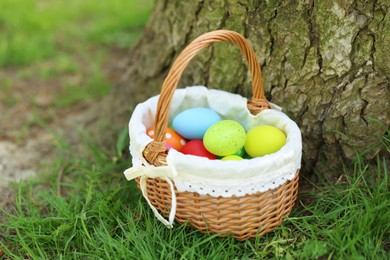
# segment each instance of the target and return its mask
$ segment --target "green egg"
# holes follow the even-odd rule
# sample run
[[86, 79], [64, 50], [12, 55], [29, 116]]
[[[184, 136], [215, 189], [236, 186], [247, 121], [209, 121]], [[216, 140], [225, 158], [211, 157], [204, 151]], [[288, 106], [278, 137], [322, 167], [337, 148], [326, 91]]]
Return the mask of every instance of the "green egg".
[[206, 149], [210, 152], [216, 155], [221, 156], [225, 156], [232, 155], [241, 150], [245, 144], [246, 137], [246, 133], [244, 129], [238, 122], [231, 120], [223, 120], [216, 123], [209, 128], [206, 132], [203, 139], [204, 144]]
[[[245, 158], [250, 159], [251, 157], [247, 155], [247, 153], [245, 151], [244, 147], [242, 148], [238, 151], [236, 152], [232, 155], [231, 156], [234, 156], [240, 157], [241, 159]], [[229, 157], [230, 155], [226, 156], [217, 156], [217, 159], [221, 159], [227, 157]]]
[[249, 159], [253, 159], [253, 157], [252, 157], [246, 153], [245, 152], [245, 156], [242, 158]]
[[236, 155], [243, 158], [247, 155], [246, 154], [244, 147], [242, 148], [233, 155]]
[[227, 160], [243, 160], [243, 158], [239, 156], [235, 155], [229, 155], [224, 157], [220, 160], [226, 161]]

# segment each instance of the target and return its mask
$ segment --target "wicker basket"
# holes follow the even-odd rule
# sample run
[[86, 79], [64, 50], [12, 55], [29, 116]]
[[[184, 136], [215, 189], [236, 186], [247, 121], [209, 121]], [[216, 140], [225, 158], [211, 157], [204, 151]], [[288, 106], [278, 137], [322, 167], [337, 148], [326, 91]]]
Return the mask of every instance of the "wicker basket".
[[[283, 220], [291, 211], [297, 196], [298, 188], [299, 168], [293, 179], [285, 181], [282, 185], [266, 191], [242, 196], [222, 197], [216, 197], [209, 195], [201, 195], [195, 192], [180, 192], [173, 184], [176, 197], [176, 209], [175, 220], [180, 223], [188, 221], [190, 225], [203, 232], [217, 233], [223, 236], [232, 236], [239, 240], [245, 240], [255, 236], [260, 236], [271, 231], [276, 227], [280, 225]], [[265, 99], [260, 66], [253, 50], [245, 39], [238, 33], [226, 30], [218, 30], [201, 35], [186, 47], [176, 60], [173, 65], [163, 84], [158, 102], [155, 120], [155, 140], [145, 147], [143, 155], [147, 162], [155, 166], [163, 166], [167, 164], [166, 160], [167, 152], [165, 145], [165, 133], [168, 123], [168, 116], [172, 98], [180, 78], [185, 68], [192, 58], [201, 50], [216, 42], [229, 42], [240, 48], [249, 66], [252, 82], [252, 97], [247, 105], [251, 113], [255, 115], [266, 109], [270, 108], [269, 102]], [[152, 205], [167, 217], [172, 206], [172, 185], [161, 178], [147, 178], [146, 183], [146, 195]], [[140, 188], [140, 178], [136, 178], [137, 184]]]

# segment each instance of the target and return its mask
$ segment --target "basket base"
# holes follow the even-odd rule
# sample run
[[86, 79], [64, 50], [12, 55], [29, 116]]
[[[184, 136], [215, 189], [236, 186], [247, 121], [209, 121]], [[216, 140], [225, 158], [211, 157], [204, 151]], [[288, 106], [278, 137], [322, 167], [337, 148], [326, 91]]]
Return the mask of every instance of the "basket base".
[[[216, 233], [222, 236], [232, 236], [239, 240], [245, 240], [257, 236], [261, 236], [274, 230], [274, 228], [280, 225], [285, 217], [289, 215], [294, 205], [298, 192], [299, 169], [294, 179], [286, 182], [282, 185], [274, 189], [240, 197], [233, 196], [228, 198], [222, 197], [215, 197], [208, 195], [202, 195], [192, 192], [178, 192], [175, 186], [176, 198], [177, 202], [175, 220], [179, 223], [184, 223], [188, 221], [188, 224], [205, 233]], [[169, 184], [165, 181], [159, 178], [149, 178], [147, 181], [147, 189], [148, 197], [153, 206], [157, 208], [163, 215], [168, 216], [171, 205], [171, 192]], [[139, 189], [139, 177], [136, 182]]]

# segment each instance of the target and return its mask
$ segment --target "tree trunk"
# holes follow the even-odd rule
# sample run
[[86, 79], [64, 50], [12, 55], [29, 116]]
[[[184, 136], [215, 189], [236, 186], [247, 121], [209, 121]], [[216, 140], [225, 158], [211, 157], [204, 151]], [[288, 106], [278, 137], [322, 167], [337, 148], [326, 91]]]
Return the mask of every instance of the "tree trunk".
[[[246, 37], [253, 47], [259, 59], [263, 74], [266, 96], [270, 101], [283, 107], [284, 112], [292, 118], [301, 128], [304, 144], [303, 153], [305, 169], [329, 172], [324, 165], [333, 166], [336, 170], [330, 170], [335, 174], [341, 174], [337, 169], [341, 162], [352, 159], [357, 151], [373, 156], [379, 149], [368, 149], [378, 143], [378, 135], [382, 136], [388, 130], [390, 122], [390, 92], [389, 88], [390, 74], [390, 10], [388, 1], [362, 1], [343, 0], [336, 1], [318, 0], [281, 1], [271, 0], [266, 1], [206, 0], [190, 1], [166, 0], [156, 2], [154, 10], [141, 38], [126, 58], [126, 72], [110, 96], [99, 107], [99, 116], [109, 118], [109, 126], [125, 126], [135, 105], [159, 93], [162, 82], [175, 58], [188, 43], [203, 33], [221, 28], [237, 31]], [[195, 58], [186, 70], [179, 86], [204, 85], [250, 96], [250, 86], [248, 70], [238, 49], [228, 44], [214, 44]]]

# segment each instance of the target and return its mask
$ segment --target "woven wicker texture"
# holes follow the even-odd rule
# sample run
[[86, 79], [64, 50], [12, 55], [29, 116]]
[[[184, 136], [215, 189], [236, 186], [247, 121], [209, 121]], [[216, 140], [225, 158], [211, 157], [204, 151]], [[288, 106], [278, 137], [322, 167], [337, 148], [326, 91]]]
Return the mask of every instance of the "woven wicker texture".
[[[231, 235], [240, 241], [256, 236], [260, 236], [271, 231], [282, 222], [284, 217], [289, 214], [294, 204], [298, 190], [298, 171], [295, 178], [272, 190], [238, 197], [233, 196], [228, 198], [216, 197], [190, 192], [179, 192], [175, 189], [177, 204], [175, 220], [180, 223], [186, 222], [203, 232], [219, 233], [223, 236]], [[189, 44], [176, 59], [163, 84], [157, 107], [155, 122], [155, 140], [148, 145], [143, 152], [145, 159], [151, 164], [157, 166], [166, 165], [165, 133], [168, 123], [168, 116], [172, 98], [177, 85], [184, 70], [192, 58], [200, 51], [215, 42], [229, 42], [239, 47], [248, 64], [252, 79], [252, 97], [248, 103], [248, 108], [252, 114], [257, 114], [270, 107], [264, 95], [261, 70], [255, 53], [244, 37], [235, 32], [226, 30], [218, 30], [202, 35]], [[147, 180], [147, 191], [150, 202], [167, 217], [171, 204], [171, 190], [169, 184], [164, 180], [157, 178]], [[136, 181], [139, 187], [139, 177]]]
[[[289, 215], [296, 199], [298, 191], [298, 183], [299, 175], [297, 171], [296, 177], [292, 180], [287, 182], [275, 189], [244, 196], [227, 198], [219, 197], [213, 197], [209, 195], [200, 195], [196, 193], [188, 192], [179, 192], [175, 189], [177, 204], [175, 220], [179, 223], [183, 223], [189, 220], [189, 224], [204, 233], [219, 233], [221, 237], [230, 235], [239, 240], [245, 240], [257, 236], [261, 236], [271, 231], [282, 223], [284, 217]], [[165, 181], [158, 178], [147, 180], [147, 184], [148, 198], [155, 207], [167, 217], [171, 206], [171, 192], [169, 184]], [[135, 180], [139, 188], [139, 177]]]

